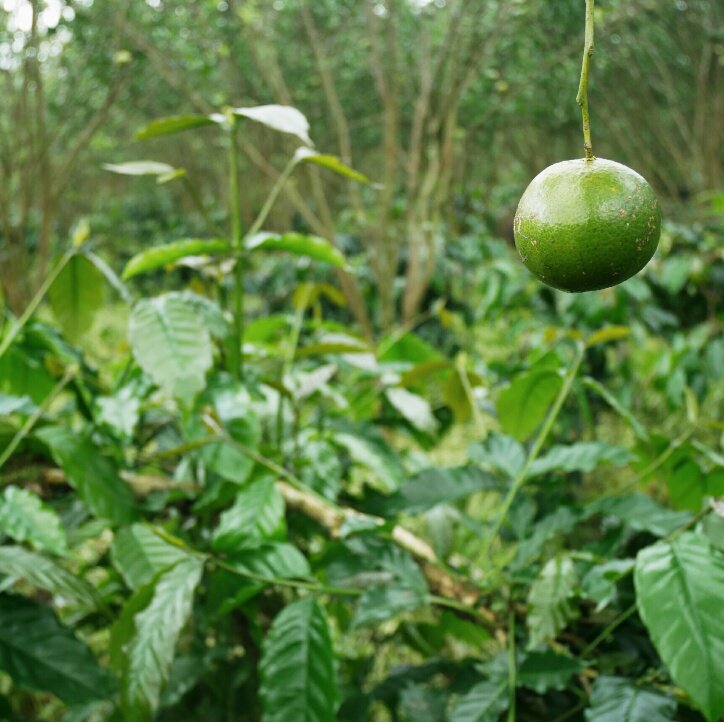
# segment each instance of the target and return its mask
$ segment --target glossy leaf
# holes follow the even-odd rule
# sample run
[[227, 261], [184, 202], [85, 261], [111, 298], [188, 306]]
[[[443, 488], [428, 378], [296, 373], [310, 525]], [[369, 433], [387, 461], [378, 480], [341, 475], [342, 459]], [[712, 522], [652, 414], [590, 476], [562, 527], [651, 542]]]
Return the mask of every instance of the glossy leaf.
[[307, 147], [302, 146], [297, 149], [294, 157], [297, 163], [310, 163], [327, 169], [339, 175], [343, 176], [360, 183], [367, 184], [371, 181], [363, 174], [355, 170], [344, 163], [336, 156], [332, 155], [318, 153]]
[[111, 549], [111, 558], [114, 565], [122, 575], [126, 583], [131, 589], [136, 590], [142, 586], [151, 582], [157, 574], [180, 561], [188, 558], [188, 554], [181, 549], [165, 541], [149, 527], [139, 523], [123, 529], [116, 533]]
[[68, 427], [51, 426], [39, 430], [36, 434], [50, 449], [52, 456], [65, 473], [69, 482], [76, 490], [80, 498], [95, 515], [121, 524], [133, 521], [137, 514], [133, 492], [126, 482], [121, 479], [111, 461], [102, 455], [89, 439], [82, 434], [75, 433]]
[[306, 257], [327, 263], [335, 267], [343, 267], [347, 264], [344, 255], [329, 241], [319, 236], [290, 232], [281, 234], [264, 232], [249, 237], [245, 243], [249, 251], [265, 250], [270, 251], [284, 251], [297, 256]]
[[218, 525], [214, 532], [212, 545], [215, 551], [229, 552], [248, 546], [254, 546], [260, 540], [277, 537], [284, 532], [284, 501], [274, 478], [264, 477], [253, 481], [241, 490], [237, 495], [234, 505], [222, 514]]
[[274, 130], [295, 136], [308, 146], [314, 145], [309, 136], [309, 124], [307, 119], [299, 110], [294, 107], [276, 104], [258, 106], [234, 108], [232, 112], [236, 115], [256, 121]]
[[68, 704], [78, 704], [106, 698], [112, 691], [112, 683], [109, 674], [101, 668], [90, 650], [74, 636], [71, 630], [61, 625], [51, 609], [19, 596], [0, 594], [0, 669], [8, 674], [19, 687], [34, 690], [51, 692]]
[[675, 718], [677, 705], [675, 699], [645, 688], [636, 686], [630, 681], [623, 678], [601, 675], [594, 681], [591, 697], [591, 707], [585, 711], [586, 722], [672, 722]]
[[374, 586], [367, 590], [360, 598], [352, 623], [353, 628], [357, 628], [377, 625], [403, 612], [412, 611], [421, 607], [426, 603], [426, 597], [417, 589], [397, 583]]
[[347, 432], [339, 432], [334, 435], [334, 441], [346, 449], [353, 461], [365, 467], [371, 471], [374, 477], [373, 486], [387, 492], [393, 492], [400, 486], [405, 476], [404, 469], [399, 458], [394, 450], [377, 433], [361, 430], [357, 433]]
[[49, 289], [48, 295], [53, 314], [63, 331], [70, 340], [77, 341], [82, 339], [92, 324], [96, 312], [103, 303], [105, 295], [105, 277], [91, 261], [82, 254], [72, 256]]
[[572, 657], [548, 650], [541, 652], [529, 652], [518, 668], [517, 679], [519, 685], [529, 688], [541, 695], [551, 689], [560, 690], [565, 689], [572, 675], [576, 674], [584, 668], [584, 664]]
[[687, 692], [709, 722], [716, 722], [724, 713], [724, 633], [721, 613], [724, 596], [724, 555], [712, 547], [706, 538], [687, 531], [673, 541], [661, 541], [640, 551], [637, 557], [634, 577], [638, 610], [656, 648], [675, 682]]
[[163, 389], [169, 394], [188, 404], [205, 385], [205, 376], [212, 363], [212, 350], [209, 332], [201, 317], [190, 306], [173, 294], [150, 299], [142, 299], [133, 309], [129, 325], [129, 337], [134, 357], [143, 370]]
[[334, 722], [339, 695], [337, 689], [334, 658], [331, 638], [324, 612], [313, 598], [308, 597], [286, 606], [275, 619], [263, 644], [260, 666], [260, 695], [263, 711], [263, 722]]
[[143, 140], [172, 134], [200, 127], [218, 124], [221, 119], [214, 117], [203, 115], [179, 115], [155, 119], [135, 133], [136, 140]]
[[15, 486], [7, 486], [0, 497], [0, 532], [19, 542], [28, 542], [38, 549], [61, 555], [67, 554], [67, 541], [65, 531], [57, 514], [32, 492]]
[[0, 573], [14, 579], [23, 580], [35, 587], [46, 591], [67, 601], [72, 601], [89, 610], [99, 607], [99, 597], [93, 586], [81, 578], [68, 571], [53, 560], [19, 546], [0, 546]]
[[530, 437], [545, 417], [562, 384], [562, 377], [557, 373], [550, 370], [539, 370], [517, 376], [510, 385], [500, 393], [497, 404], [498, 414], [503, 431], [521, 441], [525, 440]]
[[564, 629], [568, 622], [577, 616], [577, 612], [571, 601], [577, 584], [577, 576], [573, 562], [567, 555], [549, 560], [543, 568], [530, 588], [528, 599], [529, 609], [527, 623], [530, 636], [529, 646], [534, 647], [539, 643], [552, 640]]
[[508, 686], [507, 679], [497, 677], [486, 680], [475, 685], [464, 695], [460, 699], [451, 714], [451, 722], [497, 722], [499, 717], [508, 707]]
[[148, 248], [138, 253], [129, 260], [124, 269], [122, 279], [127, 280], [135, 276], [167, 266], [181, 259], [189, 256], [220, 255], [228, 253], [230, 247], [227, 241], [219, 239], [204, 240], [200, 239], [183, 239], [165, 245]]
[[149, 722], [158, 705], [163, 687], [168, 678], [175, 653], [176, 644], [180, 633], [190, 617], [195, 590], [201, 578], [204, 563], [198, 559], [189, 557], [163, 572], [158, 577], [148, 606], [134, 616], [135, 634], [129, 644], [123, 672], [121, 704], [126, 717], [137, 722]]

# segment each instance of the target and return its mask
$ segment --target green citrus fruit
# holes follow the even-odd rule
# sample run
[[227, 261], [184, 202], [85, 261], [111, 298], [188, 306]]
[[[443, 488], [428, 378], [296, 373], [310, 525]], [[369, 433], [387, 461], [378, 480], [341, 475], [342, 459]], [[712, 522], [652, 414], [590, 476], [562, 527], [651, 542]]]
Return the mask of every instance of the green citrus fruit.
[[661, 213], [657, 199], [651, 187], [644, 178], [629, 167], [613, 161], [598, 158], [590, 160], [579, 159], [560, 162], [550, 166], [533, 179], [520, 200], [514, 222], [515, 243], [523, 262], [533, 274], [550, 286], [570, 292], [590, 291], [610, 287], [630, 278], [645, 266], [656, 250], [660, 235]]

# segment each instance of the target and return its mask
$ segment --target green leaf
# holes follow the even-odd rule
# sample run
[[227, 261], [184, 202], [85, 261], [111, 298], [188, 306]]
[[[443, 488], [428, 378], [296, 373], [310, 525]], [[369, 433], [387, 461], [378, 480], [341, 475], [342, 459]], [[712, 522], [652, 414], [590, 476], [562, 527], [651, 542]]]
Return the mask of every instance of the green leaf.
[[230, 248], [228, 241], [217, 239], [206, 240], [198, 239], [182, 239], [165, 245], [148, 248], [138, 253], [129, 260], [124, 269], [121, 280], [127, 280], [135, 276], [167, 266], [183, 258], [190, 256], [219, 255], [228, 253]]
[[359, 628], [367, 626], [374, 626], [403, 612], [412, 611], [426, 604], [426, 596], [417, 589], [406, 585], [393, 583], [394, 584], [373, 586], [361, 595], [352, 623], [352, 628]]
[[672, 722], [675, 718], [677, 705], [675, 699], [651, 690], [635, 686], [631, 681], [623, 678], [601, 675], [594, 681], [591, 697], [591, 707], [585, 711], [586, 722]]
[[568, 556], [561, 556], [548, 561], [532, 585], [528, 597], [529, 609], [527, 623], [530, 636], [529, 647], [534, 647], [540, 643], [553, 640], [568, 623], [577, 616], [577, 611], [571, 602], [577, 583], [577, 576], [573, 562]]
[[52, 560], [19, 546], [0, 546], [0, 573], [16, 579], [23, 579], [33, 586], [45, 590], [66, 600], [72, 600], [89, 610], [96, 609], [99, 605], [99, 596], [93, 587], [87, 582], [68, 571]]
[[19, 686], [30, 690], [51, 692], [68, 704], [79, 704], [104, 698], [111, 694], [112, 686], [108, 673], [102, 669], [89, 649], [77, 639], [69, 629], [61, 625], [52, 611], [48, 608], [19, 596], [0, 594], [0, 669], [8, 674]]
[[38, 549], [61, 555], [67, 554], [67, 541], [65, 531], [56, 513], [41, 501], [37, 495], [27, 490], [13, 486], [7, 486], [0, 498], [0, 532], [19, 542], [28, 542]]
[[212, 349], [209, 331], [199, 314], [175, 294], [149, 299], [142, 299], [133, 309], [129, 324], [129, 337], [134, 357], [143, 370], [167, 393], [188, 404], [205, 385], [205, 377], [212, 364]]
[[129, 588], [136, 590], [152, 581], [157, 574], [180, 561], [188, 558], [188, 554], [181, 549], [165, 541], [149, 527], [143, 524], [138, 523], [116, 532], [111, 549], [111, 558], [114, 565], [122, 575]]
[[111, 461], [102, 456], [90, 440], [82, 434], [75, 433], [69, 428], [56, 426], [43, 428], [36, 432], [36, 436], [48, 446], [55, 461], [64, 471], [70, 484], [75, 488], [79, 496], [91, 512], [100, 517], [122, 524], [132, 522], [137, 515], [135, 502], [131, 488], [120, 477]]
[[397, 492], [383, 499], [375, 510], [387, 516], [391, 516], [401, 513], [418, 514], [444, 503], [451, 503], [482, 490], [499, 490], [501, 486], [500, 482], [490, 474], [471, 465], [467, 465], [448, 469], [438, 468], [429, 468], [415, 474], [413, 478], [403, 484]]
[[554, 371], [548, 370], [541, 370], [522, 374], [516, 377], [509, 386], [500, 393], [497, 404], [498, 415], [503, 431], [521, 441], [528, 439], [543, 420], [562, 385], [562, 377]]
[[222, 514], [218, 525], [213, 534], [212, 546], [215, 551], [232, 552], [245, 546], [256, 545], [260, 540], [278, 537], [284, 533], [284, 500], [273, 478], [263, 477], [253, 481], [239, 492], [233, 506]]
[[323, 609], [310, 596], [286, 606], [275, 619], [263, 644], [260, 666], [260, 695], [263, 711], [263, 722], [334, 722], [339, 697], [337, 688], [334, 659], [331, 637]]
[[345, 431], [335, 433], [334, 438], [335, 442], [345, 448], [354, 462], [363, 466], [370, 470], [374, 476], [373, 486], [389, 493], [398, 489], [405, 477], [405, 472], [401, 462], [395, 451], [385, 442], [379, 434], [371, 430], [365, 430], [359, 429], [349, 433]]
[[515, 438], [493, 432], [481, 443], [471, 445], [469, 451], [470, 460], [488, 471], [501, 472], [509, 479], [513, 480], [523, 467], [526, 457], [525, 448]]
[[113, 164], [107, 163], [102, 165], [103, 169], [117, 174], [135, 176], [141, 176], [150, 175], [161, 176], [172, 173], [176, 170], [173, 166], [165, 163], [149, 160], [140, 160], [138, 161], [131, 161], [118, 164]]
[[291, 232], [280, 234], [276, 233], [262, 232], [249, 237], [246, 241], [246, 246], [249, 251], [264, 250], [275, 250], [288, 252], [294, 255], [312, 258], [340, 268], [346, 266], [346, 260], [344, 256], [330, 241], [318, 236]]
[[53, 283], [49, 290], [48, 295], [53, 314], [67, 337], [72, 341], [79, 341], [87, 334], [97, 311], [102, 306], [105, 295], [105, 278], [95, 265], [82, 254], [72, 256]]
[[567, 472], [581, 471], [590, 472], [599, 465], [608, 464], [623, 466], [637, 459], [632, 453], [625, 449], [602, 442], [580, 442], [566, 446], [559, 445], [552, 448], [543, 456], [534, 461], [527, 476], [534, 476], [548, 473], [552, 471]]
[[675, 508], [698, 512], [701, 508], [704, 498], [707, 494], [707, 478], [697, 463], [692, 458], [687, 458], [677, 465], [666, 481], [671, 505]]
[[633, 559], [612, 559], [595, 566], [586, 573], [581, 582], [582, 595], [597, 602], [596, 612], [601, 611], [615, 599], [617, 590], [617, 582], [632, 571], [635, 563]]
[[364, 184], [369, 184], [369, 179], [363, 174], [349, 167], [334, 155], [321, 154], [307, 147], [300, 146], [295, 153], [294, 158], [297, 163], [311, 163], [325, 168], [334, 172], [339, 175], [343, 176]]
[[155, 119], [135, 133], [136, 140], [143, 140], [176, 133], [200, 127], [218, 124], [221, 119], [219, 118], [203, 115], [178, 115]]
[[479, 683], [474, 686], [464, 695], [460, 699], [451, 714], [451, 722], [497, 722], [498, 718], [508, 708], [508, 686], [507, 679], [495, 677]]
[[581, 671], [586, 665], [572, 657], [547, 650], [542, 652], [529, 652], [519, 667], [517, 676], [518, 684], [531, 689], [539, 694], [543, 694], [551, 689], [562, 690], [566, 688], [571, 676]]
[[613, 516], [620, 519], [633, 529], [639, 531], [646, 531], [658, 536], [666, 536], [680, 528], [688, 522], [691, 516], [688, 512], [674, 511], [666, 508], [646, 495], [636, 493], [626, 496], [601, 499], [593, 502], [589, 507], [590, 512]]
[[309, 123], [305, 116], [296, 108], [289, 106], [273, 104], [253, 107], [239, 107], [232, 110], [235, 115], [256, 121], [274, 130], [296, 136], [307, 145], [312, 147], [313, 143], [309, 137]]
[[716, 722], [724, 713], [724, 627], [721, 610], [724, 597], [724, 555], [712, 548], [707, 539], [688, 531], [672, 541], [661, 541], [640, 551], [637, 557], [634, 577], [638, 610], [656, 648], [675, 682], [685, 690], [710, 722]]
[[433, 413], [429, 402], [420, 396], [400, 387], [392, 387], [385, 390], [385, 395], [392, 406], [415, 428], [425, 433], [434, 434], [438, 427], [438, 423]]
[[190, 291], [184, 291], [180, 292], [170, 292], [165, 296], [178, 298], [184, 303], [189, 306], [196, 312], [206, 325], [212, 337], [222, 340], [228, 339], [231, 335], [232, 327], [218, 303], [206, 297]]
[[179, 635], [191, 615], [194, 593], [203, 572], [203, 562], [190, 556], [160, 574], [154, 586], [152, 597], [147, 607], [134, 616], [136, 633], [130, 642], [123, 672], [121, 704], [127, 718], [139, 722], [150, 722], [158, 705], [163, 687], [168, 678], [175, 653], [175, 649]]

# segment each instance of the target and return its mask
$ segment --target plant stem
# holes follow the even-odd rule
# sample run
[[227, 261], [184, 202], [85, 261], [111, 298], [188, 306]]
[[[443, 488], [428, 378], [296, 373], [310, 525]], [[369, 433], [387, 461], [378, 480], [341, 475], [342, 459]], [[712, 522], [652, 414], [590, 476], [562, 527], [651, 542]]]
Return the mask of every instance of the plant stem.
[[515, 613], [512, 608], [509, 613], [508, 634], [508, 693], [509, 697], [508, 714], [507, 718], [509, 722], [516, 722], [516, 693], [517, 679], [516, 656], [515, 631]]
[[275, 183], [258, 215], [246, 235], [246, 238], [252, 237], [260, 231], [280, 193], [284, 185], [292, 173], [297, 164], [296, 158], [292, 156]]
[[594, 49], [594, 0], [586, 0], [585, 26], [584, 49], [581, 73], [576, 101], [581, 106], [585, 159], [590, 160], [595, 159], [592, 146], [588, 102], [588, 79], [591, 59]]
[[43, 299], [45, 295], [68, 262], [77, 252], [77, 248], [71, 248], [64, 254], [59, 262], [47, 277], [21, 316], [7, 334], [0, 344], [0, 359], [4, 355], [17, 336], [32, 316]]
[[240, 194], [239, 187], [238, 154], [236, 141], [237, 123], [234, 114], [229, 114], [229, 145], [228, 149], [230, 206], [231, 220], [231, 243], [232, 251], [235, 257], [235, 278], [233, 307], [234, 325], [234, 341], [231, 360], [232, 373], [235, 378], [242, 381], [244, 377], [243, 364], [244, 305], [246, 258], [241, 232]]
[[483, 556], [488, 556], [493, 542], [496, 538], [518, 493], [526, 481], [527, 474], [531, 466], [540, 453], [544, 444], [563, 405], [570, 392], [584, 356], [585, 346], [580, 340], [576, 345], [576, 355], [565, 377], [560, 390], [539, 432], [523, 466], [516, 476], [504, 501], [503, 508], [494, 525], [487, 539], [483, 549]]
[[30, 432], [38, 421], [47, 410], [63, 389], [74, 377], [78, 373], [79, 368], [76, 364], [67, 368], [65, 373], [39, 407], [28, 417], [26, 421], [13, 438], [0, 456], [0, 470], [12, 455], [23, 440]]
[[606, 626], [598, 636], [588, 645], [583, 649], [579, 656], [583, 660], [594, 650], [619, 626], [636, 612], [637, 608], [636, 604], [634, 603], [623, 612], [618, 615], [610, 624]]

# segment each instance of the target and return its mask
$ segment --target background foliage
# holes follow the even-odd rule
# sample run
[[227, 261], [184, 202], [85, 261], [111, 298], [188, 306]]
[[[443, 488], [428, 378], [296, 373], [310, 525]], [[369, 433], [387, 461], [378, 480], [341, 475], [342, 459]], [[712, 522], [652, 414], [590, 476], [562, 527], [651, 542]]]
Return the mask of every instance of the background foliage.
[[76, 722], [171, 720], [355, 721], [718, 720], [724, 715], [724, 644], [719, 603], [724, 593], [722, 254], [722, 7], [707, 1], [599, 1], [590, 105], [596, 153], [634, 166], [654, 184], [666, 213], [660, 249], [645, 271], [617, 288], [575, 296], [547, 289], [527, 273], [511, 248], [511, 215], [528, 180], [549, 163], [581, 154], [576, 92], [583, 28], [583, 2], [365, 0], [102, 3], [88, 0], [7, 0], [0, 8], [0, 261], [0, 719]]

